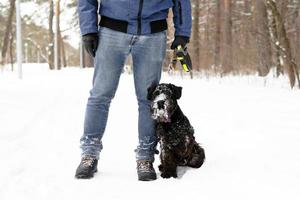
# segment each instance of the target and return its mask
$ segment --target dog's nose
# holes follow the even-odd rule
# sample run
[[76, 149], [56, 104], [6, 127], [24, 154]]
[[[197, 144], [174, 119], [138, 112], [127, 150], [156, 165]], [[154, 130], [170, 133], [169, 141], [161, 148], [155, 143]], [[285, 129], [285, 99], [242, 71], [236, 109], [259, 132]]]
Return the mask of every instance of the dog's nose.
[[159, 109], [163, 109], [164, 107], [164, 102], [165, 101], [161, 100], [157, 102], [158, 108]]

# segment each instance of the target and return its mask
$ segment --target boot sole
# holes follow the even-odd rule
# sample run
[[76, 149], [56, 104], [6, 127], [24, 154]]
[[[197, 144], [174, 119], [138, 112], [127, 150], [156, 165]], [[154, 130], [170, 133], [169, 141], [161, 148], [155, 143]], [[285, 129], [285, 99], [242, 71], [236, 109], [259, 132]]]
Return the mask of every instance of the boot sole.
[[139, 173], [141, 174], [138, 174], [138, 180], [141, 181], [152, 181], [157, 179], [157, 178], [156, 174], [143, 173]]
[[96, 170], [92, 173], [94, 174], [87, 175], [85, 174], [81, 174], [75, 175], [76, 180], [77, 179], [89, 179], [93, 178], [95, 173], [97, 173], [98, 170]]

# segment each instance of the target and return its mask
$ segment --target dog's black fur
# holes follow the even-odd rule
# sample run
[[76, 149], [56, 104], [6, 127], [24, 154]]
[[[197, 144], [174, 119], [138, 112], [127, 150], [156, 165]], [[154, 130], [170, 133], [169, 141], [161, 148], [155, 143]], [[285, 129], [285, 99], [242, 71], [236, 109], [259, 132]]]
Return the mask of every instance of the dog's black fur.
[[152, 117], [156, 122], [156, 132], [160, 145], [161, 155], [160, 153], [161, 164], [159, 169], [163, 178], [177, 177], [177, 166], [187, 166], [195, 168], [201, 167], [205, 159], [205, 154], [204, 150], [196, 141], [194, 135], [194, 130], [186, 116], [183, 113], [177, 103], [177, 101], [181, 96], [182, 87], [178, 87], [172, 84], [158, 84], [160, 85], [155, 85], [148, 88], [148, 100], [152, 100], [151, 109]]

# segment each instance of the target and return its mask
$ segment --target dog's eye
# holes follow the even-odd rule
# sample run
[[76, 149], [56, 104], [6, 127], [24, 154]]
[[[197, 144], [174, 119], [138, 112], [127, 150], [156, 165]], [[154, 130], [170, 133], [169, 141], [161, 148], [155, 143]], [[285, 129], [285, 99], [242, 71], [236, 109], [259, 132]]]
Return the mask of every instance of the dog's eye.
[[157, 91], [154, 91], [153, 95], [155, 96], [159, 95], [159, 91], [155, 90]]
[[166, 93], [165, 94], [168, 96], [172, 96], [172, 92], [168, 90], [164, 92]]

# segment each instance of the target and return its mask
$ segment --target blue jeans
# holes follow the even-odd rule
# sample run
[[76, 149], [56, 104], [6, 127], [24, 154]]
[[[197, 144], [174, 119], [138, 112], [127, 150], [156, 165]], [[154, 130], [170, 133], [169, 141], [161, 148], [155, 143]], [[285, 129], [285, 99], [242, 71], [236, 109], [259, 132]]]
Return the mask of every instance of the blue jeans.
[[91, 156], [99, 159], [99, 155], [102, 148], [102, 138], [106, 127], [110, 104], [114, 96], [118, 86], [120, 76], [127, 57], [130, 53], [132, 55], [135, 90], [138, 102], [139, 112], [138, 125], [139, 139], [139, 143], [136, 150], [136, 160], [147, 160], [154, 161], [154, 153], [156, 148], [157, 140], [155, 133], [155, 123], [151, 117], [150, 108], [150, 102], [147, 98], [147, 88], [154, 84], [158, 84], [161, 77], [162, 66], [166, 50], [166, 32], [162, 32], [148, 35], [133, 35], [115, 31], [107, 28], [101, 27], [99, 31], [99, 46], [96, 53], [95, 60], [95, 66], [93, 80], [93, 86], [90, 92], [86, 109], [84, 125], [84, 133], [81, 139], [82, 156]]

